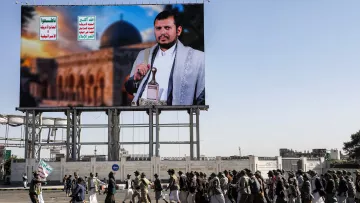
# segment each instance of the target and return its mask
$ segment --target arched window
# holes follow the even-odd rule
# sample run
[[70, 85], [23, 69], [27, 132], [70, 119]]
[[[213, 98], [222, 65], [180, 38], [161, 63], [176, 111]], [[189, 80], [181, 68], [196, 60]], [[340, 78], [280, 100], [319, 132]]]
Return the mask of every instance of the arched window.
[[104, 94], [105, 86], [105, 82], [103, 76], [102, 79], [101, 77], [99, 81], [100, 95], [100, 105], [103, 105], [104, 103], [104, 98], [105, 94], [104, 96], [105, 92]]
[[90, 75], [88, 79], [87, 86], [87, 96], [88, 94], [87, 101], [88, 103], [92, 103], [92, 102], [94, 98], [93, 91], [92, 91], [95, 80], [94, 81], [94, 76], [92, 75]]
[[72, 75], [70, 75], [69, 80], [69, 98], [67, 98], [71, 101], [75, 101], [76, 94], [74, 89], [75, 81], [75, 77]]
[[84, 102], [85, 102], [85, 80], [84, 76], [81, 75], [79, 81], [77, 89], [78, 89], [78, 94], [77, 101]]
[[59, 100], [63, 100], [64, 98], [63, 82], [63, 77], [61, 76], [59, 76], [57, 82], [57, 99]]

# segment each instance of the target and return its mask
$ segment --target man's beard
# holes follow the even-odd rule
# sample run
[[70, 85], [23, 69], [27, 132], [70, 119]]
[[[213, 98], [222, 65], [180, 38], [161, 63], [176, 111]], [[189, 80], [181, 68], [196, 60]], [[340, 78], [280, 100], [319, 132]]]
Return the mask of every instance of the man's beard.
[[174, 41], [167, 43], [161, 43], [159, 42], [160, 40], [158, 42], [160, 48], [166, 49], [170, 49], [177, 41], [177, 38], [175, 38]]

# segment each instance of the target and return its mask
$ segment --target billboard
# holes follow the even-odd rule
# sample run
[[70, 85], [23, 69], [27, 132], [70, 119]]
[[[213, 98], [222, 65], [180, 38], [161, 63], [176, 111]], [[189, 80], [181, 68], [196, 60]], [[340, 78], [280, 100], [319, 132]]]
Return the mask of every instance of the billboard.
[[204, 49], [204, 9], [203, 4], [172, 4], [170, 5], [132, 5], [100, 6], [21, 6], [21, 14], [20, 107], [55, 107], [78, 106], [109, 106], [152, 105], [205, 105], [205, 72]]

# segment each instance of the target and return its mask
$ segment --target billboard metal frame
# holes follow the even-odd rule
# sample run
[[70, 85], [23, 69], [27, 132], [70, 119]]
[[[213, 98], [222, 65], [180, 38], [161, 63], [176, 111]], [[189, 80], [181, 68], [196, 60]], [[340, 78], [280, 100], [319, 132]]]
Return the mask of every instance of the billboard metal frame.
[[[203, 105], [199, 106], [132, 106], [110, 107], [45, 107], [25, 108], [21, 107], [15, 109], [25, 113], [25, 154], [24, 158], [33, 158], [39, 160], [40, 156], [41, 146], [66, 146], [66, 161], [79, 161], [80, 157], [81, 145], [108, 145], [108, 161], [120, 161], [120, 145], [149, 144], [149, 157], [154, 156], [154, 144], [155, 146], [155, 156], [160, 157], [159, 149], [161, 144], [186, 144], [190, 145], [190, 156], [191, 160], [195, 160], [194, 151], [194, 145], [196, 145], [196, 159], [200, 161], [200, 111], [208, 111], [209, 105]], [[98, 112], [105, 111], [108, 116], [108, 142], [81, 142], [81, 128], [87, 128], [106, 127], [106, 125], [100, 124], [93, 124], [81, 125], [81, 121], [80, 116], [82, 112]], [[67, 126], [52, 126], [55, 128], [62, 128], [67, 127], [66, 142], [54, 142], [48, 143], [41, 141], [41, 130], [43, 126], [41, 122], [41, 115], [45, 112], [64, 112], [67, 117]], [[132, 128], [147, 127], [149, 131], [149, 141], [135, 142], [120, 142], [120, 130], [123, 126]], [[160, 127], [188, 127], [190, 134], [190, 141], [160, 141]], [[146, 124], [120, 124], [120, 113], [123, 111], [138, 111], [147, 112], [150, 121]], [[189, 123], [171, 123], [161, 124], [159, 118], [162, 111], [187, 111], [189, 115]], [[196, 141], [194, 141], [194, 126], [195, 128]], [[155, 128], [155, 140], [154, 137], [154, 126]]]

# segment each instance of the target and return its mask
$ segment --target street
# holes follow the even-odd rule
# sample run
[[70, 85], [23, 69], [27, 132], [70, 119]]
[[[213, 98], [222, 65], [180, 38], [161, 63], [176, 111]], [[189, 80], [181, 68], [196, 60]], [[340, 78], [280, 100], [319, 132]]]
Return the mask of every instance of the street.
[[[18, 191], [0, 191], [0, 202], [3, 203], [29, 203], [30, 201], [29, 197], [28, 192], [27, 190], [20, 190]], [[45, 203], [66, 203], [70, 201], [70, 197], [66, 197], [65, 192], [61, 191], [57, 191], [45, 190], [47, 191], [43, 191], [43, 196]], [[118, 190], [116, 195], [115, 198], [116, 202], [122, 202], [125, 195], [125, 191], [123, 190]], [[106, 195], [97, 195], [98, 201], [100, 203], [104, 203], [104, 202]], [[154, 194], [151, 190], [150, 192], [149, 190], [151, 199], [154, 200]], [[88, 203], [88, 195], [86, 195], [86, 199]], [[126, 201], [129, 202], [129, 200]]]

